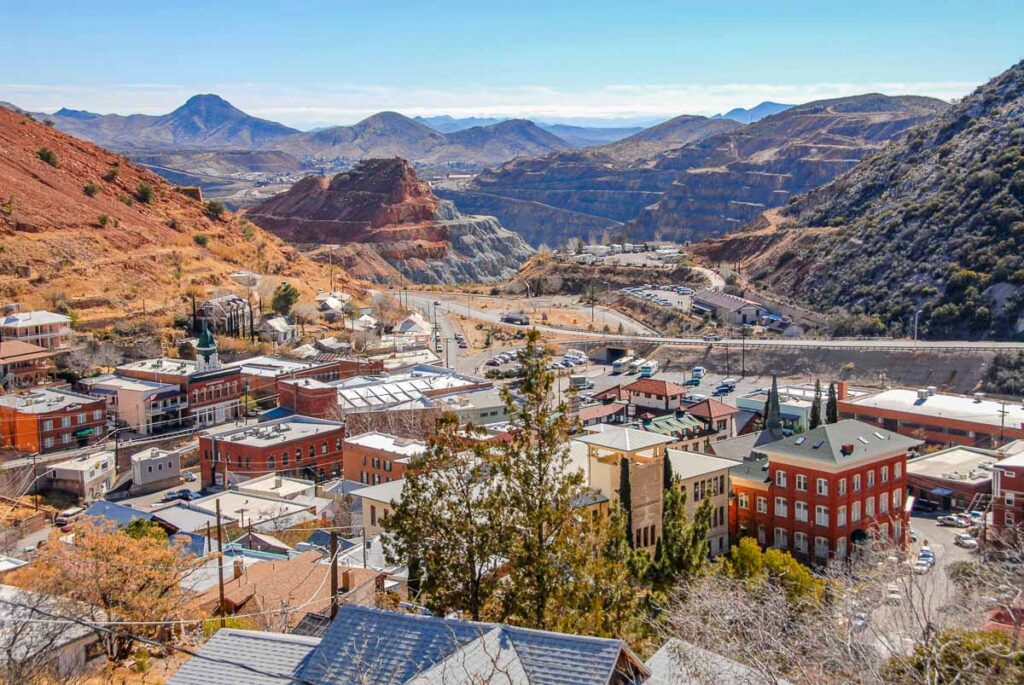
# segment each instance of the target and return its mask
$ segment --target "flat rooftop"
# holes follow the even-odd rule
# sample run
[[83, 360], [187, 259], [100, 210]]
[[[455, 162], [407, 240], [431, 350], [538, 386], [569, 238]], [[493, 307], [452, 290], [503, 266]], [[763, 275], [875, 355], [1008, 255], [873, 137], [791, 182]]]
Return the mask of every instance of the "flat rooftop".
[[62, 462], [51, 464], [49, 468], [56, 469], [87, 472], [96, 468], [98, 463], [106, 461], [106, 467], [112, 467], [114, 458], [113, 452], [106, 451], [103, 451], [78, 457]]
[[301, 440], [336, 430], [342, 425], [335, 422], [317, 420], [306, 417], [289, 417], [256, 425], [241, 427], [210, 433], [218, 442], [258, 447], [289, 443], [296, 440]]
[[408, 457], [420, 455], [426, 450], [427, 444], [421, 441], [403, 438], [380, 432], [369, 432], [345, 439], [345, 443], [362, 446]]
[[968, 447], [958, 446], [933, 453], [908, 461], [906, 469], [908, 475], [917, 475], [952, 481], [977, 483], [992, 479], [992, 466], [999, 461], [996, 451]]
[[179, 391], [179, 385], [134, 379], [110, 374], [81, 380], [81, 384], [88, 387], [104, 387], [114, 389], [121, 389], [133, 391], [141, 391], [152, 390], [156, 391], [167, 390]]
[[7, 406], [23, 414], [43, 414], [77, 407], [83, 404], [101, 402], [95, 398], [64, 390], [47, 389], [41, 388], [24, 393], [0, 395], [0, 406]]
[[223, 366], [228, 367], [238, 367], [245, 375], [267, 377], [275, 377], [285, 374], [297, 372], [324, 366], [324, 362], [310, 361], [300, 361], [271, 356], [260, 356], [228, 363]]
[[190, 360], [166, 358], [156, 358], [154, 359], [141, 360], [117, 366], [117, 370], [143, 371], [171, 375], [188, 376], [197, 372], [197, 365], [195, 361]]
[[457, 393], [461, 389], [491, 383], [485, 379], [456, 373], [446, 369], [418, 367], [408, 372], [383, 376], [360, 376], [337, 382], [339, 404], [343, 410], [368, 410], [385, 408], [416, 400], [426, 395]]
[[[307, 506], [282, 499], [266, 497], [234, 491], [226, 491], [202, 498], [191, 503], [193, 509], [198, 509], [210, 513], [215, 513], [216, 501], [220, 502], [222, 515], [238, 521], [240, 525], [254, 524], [302, 512], [307, 510]], [[159, 512], [154, 511], [155, 515], [159, 516]]]
[[237, 484], [238, 491], [253, 491], [287, 499], [301, 495], [316, 486], [313, 481], [280, 476], [272, 473]]
[[[971, 396], [939, 393], [929, 394], [926, 390], [922, 392], [916, 389], [896, 388], [866, 396], [844, 401], [856, 407], [866, 407], [938, 418], [984, 424], [997, 428], [1001, 426], [1017, 429], [1024, 427], [1024, 406], [1019, 402], [1008, 402], [1004, 403], [989, 399], [977, 399]], [[925, 396], [919, 398], [919, 393]], [[1006, 414], [1002, 414], [1005, 408]]]

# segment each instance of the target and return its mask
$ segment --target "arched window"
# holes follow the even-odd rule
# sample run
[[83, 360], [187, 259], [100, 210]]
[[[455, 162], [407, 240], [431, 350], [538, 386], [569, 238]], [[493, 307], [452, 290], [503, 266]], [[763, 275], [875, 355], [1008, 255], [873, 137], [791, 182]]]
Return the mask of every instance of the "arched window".
[[273, 471], [276, 469], [276, 462], [274, 457], [272, 456], [271, 455], [268, 459], [267, 464], [268, 470]]

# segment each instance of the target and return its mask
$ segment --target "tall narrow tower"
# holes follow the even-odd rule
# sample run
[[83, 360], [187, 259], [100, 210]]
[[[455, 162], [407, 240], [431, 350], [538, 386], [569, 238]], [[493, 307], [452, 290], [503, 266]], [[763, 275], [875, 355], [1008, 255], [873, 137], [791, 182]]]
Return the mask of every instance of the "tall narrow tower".
[[204, 327], [202, 332], [199, 337], [197, 345], [197, 371], [202, 372], [216, 370], [222, 368], [217, 350], [217, 344], [213, 334], [210, 331], [204, 320]]

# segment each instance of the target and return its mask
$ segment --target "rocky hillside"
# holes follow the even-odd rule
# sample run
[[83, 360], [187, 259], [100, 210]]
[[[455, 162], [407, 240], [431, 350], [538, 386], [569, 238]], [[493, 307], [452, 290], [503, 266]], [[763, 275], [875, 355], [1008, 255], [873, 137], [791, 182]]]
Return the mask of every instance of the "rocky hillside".
[[516, 159], [481, 173], [468, 186], [439, 188], [439, 194], [454, 201], [465, 211], [495, 215], [505, 225], [524, 236], [533, 245], [559, 245], [571, 237], [600, 240], [606, 232], [620, 230], [625, 222], [637, 216], [644, 207], [657, 201], [675, 174], [652, 168], [649, 159], [657, 153], [740, 126], [733, 121], [715, 121], [702, 117], [682, 116], [644, 130], [625, 139], [583, 151], [564, 151], [540, 157]]
[[637, 238], [660, 238], [680, 241], [695, 240], [732, 231], [755, 219], [764, 210], [785, 204], [791, 196], [823, 185], [911, 127], [927, 121], [949, 106], [936, 99], [909, 96], [897, 97], [871, 94], [816, 102], [794, 107], [746, 126], [675, 149], [662, 155], [654, 165], [657, 170], [673, 173], [675, 179], [658, 202], [644, 209], [629, 226], [628, 233]]
[[204, 205], [179, 192], [160, 177], [110, 152], [7, 109], [0, 109], [0, 302], [19, 302], [28, 307], [53, 307], [63, 303], [74, 311], [82, 324], [100, 326], [137, 313], [184, 312], [184, 293], [192, 287], [201, 292], [230, 284], [229, 274], [242, 268], [286, 277], [307, 293], [326, 284], [325, 269], [262, 230], [227, 213], [216, 219]]
[[376, 157], [399, 156], [416, 163], [433, 164], [452, 162], [480, 166], [493, 165], [521, 155], [538, 155], [571, 147], [565, 141], [525, 120], [510, 120], [491, 125], [470, 127], [446, 134], [395, 112], [381, 112], [350, 126], [337, 126], [299, 134], [273, 142], [272, 147], [299, 157], [315, 157], [355, 161]]
[[156, 116], [137, 114], [125, 116], [115, 114], [103, 115], [79, 110], [63, 109], [47, 117], [61, 130], [109, 149], [121, 151], [135, 149], [163, 150], [172, 149], [261, 149], [277, 139], [298, 133], [296, 130], [278, 123], [250, 116], [216, 95], [195, 95], [181, 106], [168, 114]]
[[[919, 309], [921, 335], [936, 338], [986, 335], [1024, 338], [1024, 61], [990, 81], [932, 121], [912, 131], [829, 184], [807, 195], [785, 210], [781, 224], [767, 242], [752, 250], [743, 233], [737, 235], [733, 251], [750, 256], [747, 273], [780, 293], [824, 307], [838, 307], [867, 316], [878, 330], [906, 332]], [[785, 241], [790, 246], [780, 253], [778, 245]]]
[[328, 245], [317, 252], [325, 259], [335, 259], [358, 277], [382, 283], [395, 283], [404, 278], [417, 283], [447, 283], [502, 280], [511, 276], [532, 251], [519, 236], [503, 228], [493, 217], [461, 215], [452, 203], [437, 199], [426, 182], [419, 181], [409, 163], [399, 158], [366, 160], [351, 171], [329, 178], [308, 176], [289, 190], [250, 209], [246, 217], [289, 242], [306, 247]]

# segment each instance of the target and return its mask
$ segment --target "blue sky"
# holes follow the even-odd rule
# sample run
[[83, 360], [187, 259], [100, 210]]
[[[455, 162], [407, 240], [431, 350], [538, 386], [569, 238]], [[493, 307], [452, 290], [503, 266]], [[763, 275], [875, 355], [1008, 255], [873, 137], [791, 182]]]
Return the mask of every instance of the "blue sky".
[[945, 98], [960, 96], [1024, 57], [1024, 2], [958, 2], [903, 0], [884, 2], [627, 2], [532, 0], [457, 2], [365, 1], [249, 2], [47, 2], [1, 0], [0, 98], [30, 109], [47, 111], [66, 106], [102, 112], [166, 113], [195, 92], [216, 92], [248, 112], [300, 127], [353, 122], [377, 110], [392, 109], [408, 114], [527, 116], [548, 120], [659, 119], [682, 113], [709, 114], [766, 100], [794, 102], [872, 91], [927, 94]]

